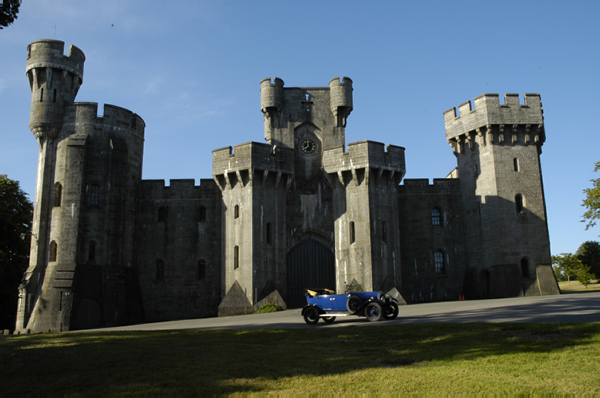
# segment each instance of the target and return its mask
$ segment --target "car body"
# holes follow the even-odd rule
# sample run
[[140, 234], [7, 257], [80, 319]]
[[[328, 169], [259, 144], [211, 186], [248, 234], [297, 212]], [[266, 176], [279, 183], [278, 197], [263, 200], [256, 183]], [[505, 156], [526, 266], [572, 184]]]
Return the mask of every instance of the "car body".
[[306, 323], [312, 325], [316, 324], [322, 318], [326, 323], [330, 323], [334, 321], [336, 317], [353, 315], [366, 317], [368, 321], [378, 321], [382, 319], [391, 320], [396, 318], [398, 314], [398, 307], [397, 300], [390, 296], [377, 291], [367, 292], [353, 292], [342, 294], [336, 294], [332, 291], [327, 289], [305, 289], [307, 304], [302, 310], [302, 315]]

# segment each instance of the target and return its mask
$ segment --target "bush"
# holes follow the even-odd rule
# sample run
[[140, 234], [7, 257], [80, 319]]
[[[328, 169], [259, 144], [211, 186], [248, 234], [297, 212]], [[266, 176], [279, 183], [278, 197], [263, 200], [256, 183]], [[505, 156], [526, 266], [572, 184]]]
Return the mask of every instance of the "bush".
[[281, 311], [284, 309], [279, 306], [275, 304], [265, 304], [259, 308], [257, 312], [258, 314], [265, 313], [270, 313], [280, 311]]

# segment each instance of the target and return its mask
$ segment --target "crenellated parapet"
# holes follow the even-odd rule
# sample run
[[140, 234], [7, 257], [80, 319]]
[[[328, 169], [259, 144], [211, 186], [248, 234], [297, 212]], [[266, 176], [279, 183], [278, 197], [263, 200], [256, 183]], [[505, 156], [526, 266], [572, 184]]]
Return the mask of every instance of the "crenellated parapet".
[[545, 140], [543, 111], [540, 94], [524, 94], [525, 104], [520, 103], [518, 94], [505, 94], [504, 104], [500, 104], [499, 94], [484, 94], [474, 99], [474, 110], [469, 101], [459, 105], [458, 114], [455, 107], [444, 113], [447, 140], [453, 148], [455, 154], [464, 152], [466, 148], [475, 149], [476, 144], [482, 146], [498, 144], [503, 145], [525, 145], [534, 144], [540, 147]]
[[74, 124], [84, 129], [88, 126], [88, 128], [97, 127], [106, 132], [123, 132], [143, 139], [145, 128], [145, 122], [140, 116], [127, 109], [113, 105], [108, 104], [104, 104], [102, 116], [98, 116], [98, 103], [86, 102], [79, 102], [67, 106], [66, 111], [66, 118], [67, 124]]
[[330, 175], [335, 175], [342, 185], [346, 185], [351, 182], [358, 186], [363, 183], [368, 185], [372, 181], [377, 184], [384, 183], [389, 186], [393, 184], [397, 186], [405, 175], [405, 165], [404, 148], [387, 144], [366, 140], [348, 144], [348, 150], [346, 153], [343, 147], [334, 148], [323, 152], [323, 166], [326, 172]]
[[330, 105], [336, 121], [337, 123], [337, 127], [345, 127], [347, 118], [353, 109], [353, 99], [352, 94], [353, 90], [351, 78], [345, 77], [341, 79], [337, 77], [330, 80], [329, 84], [330, 88]]
[[294, 173], [294, 150], [289, 148], [273, 147], [267, 144], [248, 142], [233, 146], [227, 147], [213, 150], [213, 177], [221, 190], [233, 187], [240, 183], [242, 187], [254, 184], [256, 178], [260, 178], [260, 182], [263, 186], [271, 175], [275, 178], [276, 187], [280, 187], [282, 182], [291, 183]]
[[460, 181], [457, 179], [439, 178], [433, 179], [433, 183], [429, 183], [429, 179], [425, 178], [426, 179], [405, 179], [399, 187], [399, 195], [426, 194], [435, 195], [446, 194], [460, 194]]

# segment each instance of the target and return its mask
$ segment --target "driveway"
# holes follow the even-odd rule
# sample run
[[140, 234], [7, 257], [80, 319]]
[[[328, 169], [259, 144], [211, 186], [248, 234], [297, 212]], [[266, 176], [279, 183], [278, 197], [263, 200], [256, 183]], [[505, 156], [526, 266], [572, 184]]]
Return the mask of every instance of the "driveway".
[[194, 319], [142, 324], [102, 329], [106, 331], [209, 329], [275, 328], [339, 327], [352, 326], [372, 326], [413, 323], [433, 323], [506, 322], [600, 322], [600, 292], [591, 292], [535, 297], [527, 297], [487, 300], [442, 302], [436, 303], [414, 304], [400, 307], [399, 317], [395, 320], [370, 323], [366, 319], [352, 316], [346, 317], [338, 317], [334, 323], [327, 325], [322, 322], [315, 326], [308, 326], [303, 320], [300, 309], [295, 309], [273, 313], [235, 316], [229, 317]]

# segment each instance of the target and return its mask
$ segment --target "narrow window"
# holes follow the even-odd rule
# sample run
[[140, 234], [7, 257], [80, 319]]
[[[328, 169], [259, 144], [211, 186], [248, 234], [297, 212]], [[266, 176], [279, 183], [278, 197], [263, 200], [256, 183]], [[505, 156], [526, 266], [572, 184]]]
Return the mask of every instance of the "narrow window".
[[234, 249], [234, 269], [238, 269], [239, 267], [239, 246], [235, 246]]
[[44, 91], [43, 87], [40, 91], [40, 102], [43, 102], [43, 95]]
[[438, 275], [443, 275], [445, 272], [445, 268], [444, 253], [441, 251], [437, 251], [434, 255], [435, 273]]
[[267, 223], [266, 226], [266, 240], [267, 244], [271, 245], [272, 241], [272, 236], [271, 223]]
[[237, 205], [235, 205], [234, 210], [234, 217], [235, 219], [239, 218], [239, 206]]
[[441, 212], [439, 208], [435, 207], [436, 208], [433, 208], [431, 213], [432, 219], [432, 225], [436, 226], [440, 226], [441, 224]]
[[199, 260], [197, 264], [197, 279], [199, 280], [203, 280], [205, 279], [206, 265], [205, 261], [203, 260]]
[[99, 206], [99, 186], [97, 185], [93, 185], [91, 190], [90, 203], [91, 206]]
[[54, 262], [57, 261], [57, 243], [54, 241], [53, 240], [50, 244], [49, 259], [50, 262]]
[[57, 95], [57, 89], [54, 89], [53, 92], [53, 102], [56, 103]]
[[165, 222], [166, 220], [167, 214], [167, 210], [165, 206], [160, 206], [158, 209], [157, 221], [160, 222]]
[[382, 242], [385, 244], [387, 244], [387, 228], [386, 221], [382, 221]]
[[164, 280], [164, 263], [162, 260], [158, 260], [156, 264], [156, 281], [160, 281]]
[[514, 158], [513, 160], [513, 164], [514, 170], [515, 172], [519, 172], [520, 171], [519, 162], [518, 158]]
[[54, 203], [54, 207], [59, 207], [61, 206], [62, 196], [62, 186], [60, 183], [56, 183], [55, 186], [55, 192]]
[[524, 199], [522, 195], [521, 194], [517, 194], [515, 197], [515, 202], [516, 210], [517, 214], [522, 214], [524, 209]]
[[530, 277], [529, 268], [529, 262], [527, 258], [522, 258], [521, 261], [521, 267], [522, 275], [524, 278], [528, 278]]
[[355, 243], [355, 237], [356, 239], [355, 232], [355, 224], [352, 220], [350, 223], [350, 232], [349, 230], [350, 236], [350, 244]]
[[88, 261], [95, 261], [95, 251], [96, 243], [92, 241], [92, 242], [89, 243], [88, 250]]
[[198, 221], [201, 222], [205, 222], [206, 220], [206, 209], [204, 206], [200, 206], [199, 208], [199, 212]]

